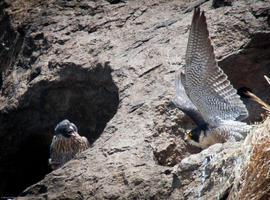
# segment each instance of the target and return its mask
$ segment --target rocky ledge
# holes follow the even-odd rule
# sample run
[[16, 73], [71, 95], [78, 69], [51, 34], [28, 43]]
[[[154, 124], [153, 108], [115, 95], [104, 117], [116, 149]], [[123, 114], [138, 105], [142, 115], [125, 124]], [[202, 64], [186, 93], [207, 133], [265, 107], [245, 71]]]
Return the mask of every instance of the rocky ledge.
[[[188, 33], [192, 14], [192, 6], [202, 3], [201, 9], [205, 10], [209, 29], [219, 64], [225, 71], [236, 88], [247, 87], [266, 101], [270, 102], [270, 88], [263, 79], [263, 75], [270, 73], [270, 1], [231, 1], [219, 7], [211, 1], [187, 1], [180, 0], [166, 1], [158, 0], [124, 1], [52, 0], [48, 1], [36, 0], [6, 0], [0, 2], [0, 84], [1, 88], [0, 105], [0, 196], [19, 196], [18, 199], [205, 199], [250, 199], [267, 199], [269, 194], [269, 169], [265, 164], [269, 159], [269, 120], [256, 127], [244, 142], [236, 143], [217, 144], [201, 152], [183, 141], [184, 132], [194, 127], [190, 119], [172, 105], [171, 100], [174, 95], [174, 82], [175, 72], [183, 65]], [[64, 118], [68, 118], [78, 126], [80, 134], [86, 136], [92, 144], [91, 148], [81, 154], [58, 170], [51, 172], [47, 163], [50, 142], [55, 124]], [[244, 100], [250, 112], [249, 123], [262, 120], [260, 107], [250, 102]]]

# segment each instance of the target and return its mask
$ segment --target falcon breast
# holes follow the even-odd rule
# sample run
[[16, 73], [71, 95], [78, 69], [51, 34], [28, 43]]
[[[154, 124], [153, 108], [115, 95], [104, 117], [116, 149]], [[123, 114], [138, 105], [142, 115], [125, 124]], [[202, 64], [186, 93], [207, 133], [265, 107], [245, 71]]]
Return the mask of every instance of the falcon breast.
[[66, 119], [57, 124], [55, 128], [55, 134], [52, 140], [52, 142], [50, 148], [50, 156], [49, 163], [51, 167], [53, 170], [57, 169], [73, 158], [76, 154], [81, 152], [85, 150], [90, 146], [88, 141], [87, 138], [79, 135], [77, 127], [72, 123], [68, 120]]

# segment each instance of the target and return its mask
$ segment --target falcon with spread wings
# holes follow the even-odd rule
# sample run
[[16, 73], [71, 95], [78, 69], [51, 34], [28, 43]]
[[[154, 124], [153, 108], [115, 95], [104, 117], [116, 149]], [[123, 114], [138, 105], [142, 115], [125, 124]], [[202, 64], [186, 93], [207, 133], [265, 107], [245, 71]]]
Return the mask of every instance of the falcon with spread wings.
[[237, 141], [243, 138], [250, 130], [250, 126], [241, 121], [248, 117], [248, 111], [237, 93], [236, 89], [234, 89], [223, 70], [218, 66], [207, 28], [206, 18], [204, 12], [200, 12], [200, 8], [196, 8], [194, 11], [191, 27], [189, 35], [184, 68], [176, 75], [176, 96], [173, 100], [177, 107], [190, 116], [197, 125], [197, 127], [189, 133], [187, 134], [187, 138], [190, 142], [190, 143], [202, 148], [206, 148], [215, 143], [223, 143], [229, 140]]

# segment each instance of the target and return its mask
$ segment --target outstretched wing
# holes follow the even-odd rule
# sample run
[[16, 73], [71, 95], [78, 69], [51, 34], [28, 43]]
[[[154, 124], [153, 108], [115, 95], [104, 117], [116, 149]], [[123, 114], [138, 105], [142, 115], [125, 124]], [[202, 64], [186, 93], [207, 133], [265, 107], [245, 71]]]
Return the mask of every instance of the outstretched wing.
[[176, 79], [175, 83], [176, 89], [176, 95], [174, 99], [173, 98], [173, 103], [181, 110], [191, 118], [198, 126], [202, 125], [206, 123], [198, 110], [195, 106], [191, 101], [187, 95], [184, 88], [183, 84], [184, 82], [185, 76], [182, 71], [181, 71], [176, 74]]
[[202, 13], [198, 7], [194, 12], [191, 28], [189, 36], [186, 54], [185, 79], [185, 90], [190, 99], [200, 112], [205, 121], [212, 125], [216, 125], [221, 120], [242, 120], [248, 117], [248, 112], [240, 97], [227, 78], [227, 76], [217, 64], [207, 28], [206, 19], [203, 11]]

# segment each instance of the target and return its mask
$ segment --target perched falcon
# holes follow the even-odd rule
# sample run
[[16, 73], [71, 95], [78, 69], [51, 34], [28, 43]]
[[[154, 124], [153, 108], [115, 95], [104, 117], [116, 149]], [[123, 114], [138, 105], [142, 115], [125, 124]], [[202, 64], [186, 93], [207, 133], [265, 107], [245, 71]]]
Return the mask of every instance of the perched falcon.
[[72, 123], [68, 120], [66, 119], [57, 124], [55, 128], [55, 135], [53, 138], [50, 148], [50, 156], [49, 163], [51, 167], [53, 170], [57, 169], [73, 158], [76, 154], [85, 150], [89, 147], [89, 143], [86, 137], [83, 137], [78, 134], [78, 130], [74, 123]]
[[229, 140], [237, 141], [243, 138], [249, 131], [251, 127], [245, 123], [239, 121], [248, 118], [248, 112], [240, 97], [227, 78], [227, 76], [217, 64], [207, 28], [206, 19], [203, 11], [202, 13], [198, 7], [194, 11], [191, 27], [188, 40], [184, 69], [177, 74], [176, 81], [176, 96], [173, 101], [180, 109], [192, 118], [197, 125], [195, 129], [188, 133], [187, 138], [191, 144], [195, 145], [204, 149], [215, 143], [223, 143]]

